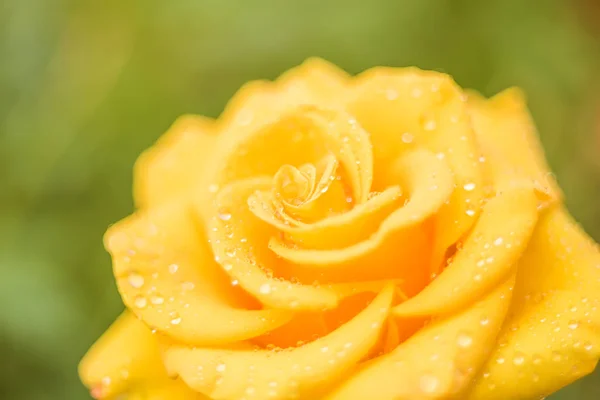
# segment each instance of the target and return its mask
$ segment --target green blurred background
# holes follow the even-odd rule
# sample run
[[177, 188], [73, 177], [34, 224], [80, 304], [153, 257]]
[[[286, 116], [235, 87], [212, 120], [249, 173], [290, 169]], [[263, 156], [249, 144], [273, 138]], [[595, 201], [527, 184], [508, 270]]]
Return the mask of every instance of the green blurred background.
[[[131, 169], [136, 156], [159, 136], [178, 115], [189, 112], [216, 116], [239, 86], [252, 78], [272, 78], [309, 56], [319, 55], [355, 73], [374, 65], [415, 66], [451, 73], [462, 86], [475, 88], [489, 95], [514, 84], [525, 89], [552, 167], [564, 191], [572, 213], [595, 239], [600, 240], [600, 63], [600, 8], [597, 1], [521, 0], [374, 0], [368, 1], [189, 0], [185, 1], [133, 0], [74, 1], [63, 0], [0, 0], [0, 399], [85, 399], [89, 397], [76, 376], [76, 363], [122, 308], [111, 274], [110, 261], [100, 242], [106, 226], [131, 212]], [[552, 399], [600, 399], [600, 372], [554, 395]]]

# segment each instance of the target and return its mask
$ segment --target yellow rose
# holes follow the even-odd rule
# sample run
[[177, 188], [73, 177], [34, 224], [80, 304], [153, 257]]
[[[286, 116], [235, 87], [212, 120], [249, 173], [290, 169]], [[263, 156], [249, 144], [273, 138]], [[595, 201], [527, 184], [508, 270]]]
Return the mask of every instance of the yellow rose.
[[89, 352], [79, 368], [82, 379], [95, 397], [108, 398], [125, 393], [131, 398], [174, 399], [326, 399], [331, 400], [384, 399], [529, 399], [549, 394], [593, 370], [600, 355], [600, 255], [595, 244], [578, 228], [561, 204], [561, 195], [547, 167], [521, 93], [512, 88], [488, 100], [460, 89], [447, 75], [410, 68], [374, 68], [353, 78], [322, 60], [312, 59], [273, 82], [252, 82], [241, 89], [218, 120], [192, 116], [181, 117], [161, 140], [141, 157], [135, 168], [135, 213], [110, 228], [105, 238], [120, 293], [128, 309]]

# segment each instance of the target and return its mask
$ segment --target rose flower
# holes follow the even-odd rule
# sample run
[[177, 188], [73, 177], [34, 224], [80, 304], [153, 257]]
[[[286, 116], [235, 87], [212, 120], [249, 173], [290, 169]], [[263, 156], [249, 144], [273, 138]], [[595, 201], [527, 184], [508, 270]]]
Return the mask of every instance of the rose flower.
[[600, 255], [596, 246], [571, 218], [562, 204], [560, 191], [548, 169], [521, 91], [512, 88], [489, 99], [462, 90], [448, 75], [411, 68], [373, 68], [353, 78], [323, 60], [311, 59], [272, 82], [250, 82], [236, 94], [218, 119], [184, 115], [136, 163], [134, 192], [136, 212], [109, 228], [105, 238], [119, 290], [127, 310], [89, 352], [80, 365], [81, 378], [96, 398], [261, 400], [272, 399], [384, 400], [413, 399], [524, 399], [544, 397], [593, 370], [600, 355]]

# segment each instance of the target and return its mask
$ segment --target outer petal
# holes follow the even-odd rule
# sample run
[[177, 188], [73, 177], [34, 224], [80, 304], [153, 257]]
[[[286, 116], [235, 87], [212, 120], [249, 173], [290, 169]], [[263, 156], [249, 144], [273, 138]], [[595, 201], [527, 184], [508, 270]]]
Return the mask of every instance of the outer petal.
[[349, 77], [347, 73], [332, 64], [317, 58], [312, 58], [307, 60], [301, 65], [283, 74], [276, 82], [254, 81], [243, 86], [229, 102], [219, 119], [219, 124], [225, 132], [233, 128], [245, 130], [251, 130], [270, 122], [286, 111], [303, 104], [335, 104], [342, 98]]
[[388, 314], [393, 295], [393, 288], [389, 285], [371, 304], [352, 320], [330, 334], [306, 345], [288, 351], [274, 352], [266, 350], [258, 351], [241, 351], [193, 348], [182, 346], [173, 346], [166, 352], [165, 361], [168, 370], [179, 375], [191, 387], [216, 399], [239, 399], [246, 398], [269, 399], [320, 398], [315, 392], [325, 389], [351, 370], [358, 361], [365, 356], [376, 343]]
[[371, 134], [374, 156], [374, 185], [376, 190], [382, 190], [381, 183], [378, 178], [386, 175], [386, 169], [398, 155], [412, 148], [424, 148], [446, 160], [454, 174], [454, 180], [457, 187], [448, 203], [443, 206], [436, 217], [438, 229], [432, 262], [434, 269], [439, 268], [445, 251], [469, 230], [479, 212], [480, 204], [483, 194], [481, 169], [478, 161], [479, 155], [464, 101], [466, 97], [449, 76], [435, 72], [423, 71], [413, 68], [396, 69], [388, 68], [374, 68], [365, 72], [356, 78], [349, 95], [348, 108], [362, 126]]
[[456, 314], [443, 317], [420, 330], [389, 354], [366, 363], [356, 374], [345, 379], [343, 383], [325, 399], [329, 400], [408, 400], [431, 399], [459, 399], [476, 372], [489, 354], [489, 350], [495, 341], [509, 306], [514, 279], [514, 275], [490, 293], [484, 299]]
[[537, 189], [543, 204], [555, 203], [562, 197], [560, 189], [550, 173], [544, 157], [543, 149], [539, 141], [535, 127], [528, 112], [523, 94], [517, 87], [503, 91], [488, 101], [473, 93], [469, 99], [471, 115], [479, 145], [486, 160], [484, 165], [492, 179], [496, 182], [508, 173], [529, 178]]
[[535, 398], [550, 394], [593, 370], [600, 355], [600, 254], [596, 245], [577, 226], [565, 211], [557, 207], [547, 210], [538, 225], [527, 250], [519, 264], [517, 283], [512, 306], [497, 348], [489, 361], [469, 398], [487, 400], [516, 398], [523, 399]]
[[137, 206], [143, 208], [155, 206], [200, 189], [206, 191], [208, 190], [208, 184], [206, 180], [206, 163], [213, 149], [216, 138], [215, 134], [214, 121], [200, 116], [188, 115], [179, 118], [170, 128], [167, 133], [160, 138], [157, 143], [143, 153], [136, 162], [134, 170], [134, 198]]
[[79, 368], [79, 373], [84, 384], [89, 387], [93, 398], [112, 398], [122, 393], [127, 393], [128, 399], [172, 399], [176, 400], [199, 399], [206, 398], [190, 390], [180, 381], [168, 378], [160, 357], [157, 341], [148, 328], [132, 314], [126, 311], [117, 320], [94, 345], [89, 351], [81, 362]]
[[475, 299], [479, 298], [509, 276], [527, 244], [537, 222], [537, 205], [533, 190], [528, 187], [518, 187], [505, 190], [487, 203], [473, 230], [460, 249], [456, 253], [447, 268], [433, 281], [416, 296], [397, 306], [394, 310], [396, 314], [402, 316], [439, 314], [453, 312], [462, 307], [468, 306]]
[[215, 262], [202, 230], [196, 226], [195, 216], [187, 201], [166, 204], [150, 210], [140, 211], [110, 228], [105, 237], [106, 246], [113, 258], [113, 267], [119, 290], [126, 305], [150, 326], [158, 329], [175, 339], [197, 344], [219, 344], [248, 339], [269, 331], [287, 322], [291, 316], [287, 313], [279, 310], [248, 310], [244, 308], [257, 308], [258, 304], [233, 285]]

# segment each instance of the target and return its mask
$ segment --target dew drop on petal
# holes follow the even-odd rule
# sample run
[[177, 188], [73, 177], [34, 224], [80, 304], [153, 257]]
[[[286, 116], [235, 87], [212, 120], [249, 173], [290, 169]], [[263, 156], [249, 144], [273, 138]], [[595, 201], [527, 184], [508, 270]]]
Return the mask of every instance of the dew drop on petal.
[[137, 296], [134, 301], [135, 308], [136, 307], [140, 309], [145, 308], [147, 305], [147, 300], [145, 297], [141, 296]]
[[525, 361], [525, 357], [523, 354], [519, 353], [516, 353], [513, 359], [513, 364], [518, 366], [522, 365]]
[[168, 271], [172, 274], [174, 274], [178, 271], [179, 267], [177, 264], [170, 264], [168, 267]]
[[134, 288], [141, 288], [144, 284], [144, 277], [136, 273], [131, 273], [128, 278], [128, 281], [130, 285]]
[[259, 292], [262, 294], [267, 294], [271, 293], [271, 287], [269, 283], [263, 283], [259, 288]]
[[463, 187], [464, 190], [467, 191], [473, 191], [475, 189], [476, 185], [477, 184], [470, 182], [472, 183], [466, 183]]
[[177, 325], [182, 322], [180, 321], [182, 320], [180, 316], [176, 312], [172, 312], [170, 315], [172, 319], [170, 321], [172, 325]]
[[435, 130], [437, 125], [435, 121], [433, 120], [427, 120], [424, 124], [424, 129], [427, 131], [431, 131]]
[[436, 377], [432, 375], [424, 375], [420, 377], [419, 383], [421, 390], [425, 393], [433, 393], [438, 389], [439, 385], [439, 379]]
[[402, 141], [402, 142], [408, 144], [413, 142], [414, 136], [410, 133], [406, 132], [404, 133], [403, 133], [401, 137]]
[[457, 339], [458, 346], [463, 347], [461, 348], [466, 348], [470, 347], [473, 341], [472, 337], [467, 334], [463, 333], [459, 335]]
[[228, 221], [231, 219], [232, 215], [229, 213], [223, 210], [220, 210], [218, 213], [218, 217], [223, 221]]
[[573, 320], [569, 322], [568, 327], [569, 329], [573, 330], [577, 329], [578, 325], [578, 322]]

